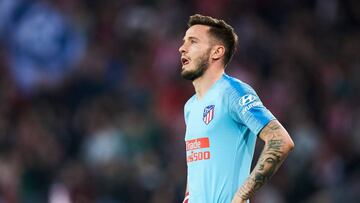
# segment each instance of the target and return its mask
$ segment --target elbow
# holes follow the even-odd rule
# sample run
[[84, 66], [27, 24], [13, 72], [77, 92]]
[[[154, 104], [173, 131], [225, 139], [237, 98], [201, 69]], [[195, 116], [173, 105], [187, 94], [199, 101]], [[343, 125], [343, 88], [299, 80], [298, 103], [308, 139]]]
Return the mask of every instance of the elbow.
[[287, 136], [288, 138], [285, 143], [286, 143], [285, 146], [287, 153], [291, 152], [295, 147], [295, 145], [293, 141], [290, 137], [291, 136]]

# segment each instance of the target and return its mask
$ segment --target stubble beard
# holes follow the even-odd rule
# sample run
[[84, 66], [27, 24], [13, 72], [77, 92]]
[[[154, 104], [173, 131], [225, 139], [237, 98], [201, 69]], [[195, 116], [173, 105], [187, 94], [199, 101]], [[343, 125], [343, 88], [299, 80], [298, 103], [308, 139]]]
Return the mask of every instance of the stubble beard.
[[208, 68], [209, 64], [209, 52], [208, 52], [198, 59], [197, 60], [195, 66], [197, 67], [193, 70], [187, 70], [183, 69], [181, 72], [181, 76], [185, 79], [192, 81], [193, 81], [198, 78], [202, 76]]

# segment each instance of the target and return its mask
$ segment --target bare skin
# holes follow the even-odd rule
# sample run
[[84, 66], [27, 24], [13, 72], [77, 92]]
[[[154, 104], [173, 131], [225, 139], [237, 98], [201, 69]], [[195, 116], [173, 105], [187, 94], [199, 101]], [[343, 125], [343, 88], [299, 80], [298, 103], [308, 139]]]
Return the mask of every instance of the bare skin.
[[266, 125], [260, 133], [259, 136], [265, 143], [263, 150], [260, 156], [256, 165], [250, 175], [234, 196], [232, 203], [244, 203], [253, 196], [255, 192], [265, 184], [274, 174], [278, 169], [290, 151], [294, 148], [294, 144], [292, 140], [287, 132], [277, 120], [273, 120]]

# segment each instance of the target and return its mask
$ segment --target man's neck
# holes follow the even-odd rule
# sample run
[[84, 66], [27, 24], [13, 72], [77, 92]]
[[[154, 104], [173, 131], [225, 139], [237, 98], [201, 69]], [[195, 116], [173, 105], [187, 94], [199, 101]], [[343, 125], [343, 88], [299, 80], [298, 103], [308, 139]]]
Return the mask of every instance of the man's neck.
[[221, 78], [224, 73], [224, 69], [222, 68], [213, 68], [209, 67], [202, 76], [193, 81], [193, 85], [195, 89], [196, 95], [199, 100], [201, 100], [212, 86], [214, 84]]

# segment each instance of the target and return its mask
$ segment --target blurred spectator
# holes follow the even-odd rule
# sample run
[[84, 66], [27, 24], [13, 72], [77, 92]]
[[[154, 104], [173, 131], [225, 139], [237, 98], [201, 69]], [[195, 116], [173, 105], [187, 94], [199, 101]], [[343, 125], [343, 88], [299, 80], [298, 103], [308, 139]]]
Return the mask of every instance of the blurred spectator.
[[26, 94], [32, 94], [38, 90], [44, 89], [56, 86], [60, 83], [73, 68], [80, 58], [84, 50], [85, 40], [71, 20], [66, 18], [51, 2], [43, 1], [19, 0], [11, 1], [3, 0], [1, 4], [0, 16], [4, 17], [0, 27], [1, 38], [6, 42], [5, 45], [9, 51], [8, 53], [9, 66], [11, 75], [19, 88]]

